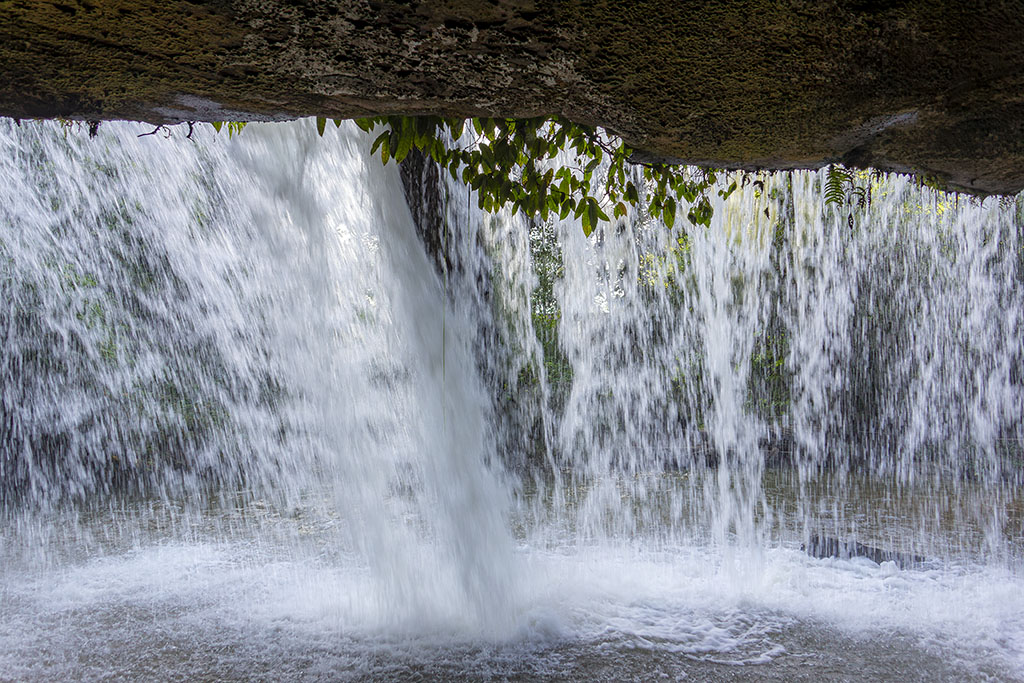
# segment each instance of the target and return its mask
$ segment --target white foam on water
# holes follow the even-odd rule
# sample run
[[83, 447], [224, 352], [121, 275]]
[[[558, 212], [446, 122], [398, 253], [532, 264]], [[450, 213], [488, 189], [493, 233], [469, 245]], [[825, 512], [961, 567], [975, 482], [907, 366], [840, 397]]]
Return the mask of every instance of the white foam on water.
[[[277, 648], [285, 658], [300, 659], [307, 648], [325, 649], [339, 673], [381, 673], [389, 663], [410, 659], [436, 664], [450, 658], [469, 675], [481, 675], [501, 657], [529, 656], [557, 671], [554, 653], [565, 647], [611, 656], [631, 651], [670, 653], [702, 663], [753, 666], [803, 655], [793, 629], [820, 630], [871, 643], [902, 636], [923, 652], [969, 669], [1024, 673], [1024, 585], [1012, 573], [977, 567], [900, 570], [891, 563], [876, 564], [868, 560], [815, 560], [792, 548], [767, 552], [762, 573], [739, 585], [723, 574], [721, 555], [688, 547], [652, 557], [638, 547], [571, 549], [556, 552], [519, 549], [527, 577], [516, 605], [516, 629], [497, 638], [480, 633], [471, 617], [439, 605], [428, 615], [396, 620], [382, 611], [378, 584], [365, 566], [282, 559], [266, 562], [256, 544], [155, 545], [34, 575], [22, 574], [5, 579], [2, 643], [5, 673], [13, 679], [43, 675], [103, 673], [92, 667], [78, 668], [75, 650], [84, 644], [132, 642], [155, 657], [165, 657], [169, 673], [189, 669], [189, 662], [166, 655], [155, 644], [163, 640], [202, 651], [237, 650], [237, 655]], [[815, 656], [840, 657], [826, 646]], [[117, 657], [101, 663], [118, 671]]]

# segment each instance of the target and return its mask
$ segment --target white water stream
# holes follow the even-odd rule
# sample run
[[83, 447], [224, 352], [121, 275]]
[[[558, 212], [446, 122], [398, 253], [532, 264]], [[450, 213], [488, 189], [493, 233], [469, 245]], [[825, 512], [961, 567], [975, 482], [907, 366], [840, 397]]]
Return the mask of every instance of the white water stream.
[[[478, 212], [466, 187], [441, 182], [450, 267], [438, 271], [416, 230], [397, 170], [368, 155], [369, 140], [348, 125], [318, 138], [311, 123], [252, 125], [232, 140], [201, 126], [194, 135], [136, 137], [146, 127], [106, 123], [91, 141], [82, 130], [0, 121], [0, 440], [0, 680], [108, 679], [215, 680], [486, 679], [910, 680], [1024, 678], [1023, 453], [1021, 205], [939, 197], [900, 178], [874, 179], [869, 208], [824, 207], [819, 173], [754, 178], [716, 208], [712, 228], [671, 232], [636, 215], [586, 238], [573, 222], [542, 225]], [[814, 533], [898, 553], [897, 561], [811, 557], [800, 548]]]

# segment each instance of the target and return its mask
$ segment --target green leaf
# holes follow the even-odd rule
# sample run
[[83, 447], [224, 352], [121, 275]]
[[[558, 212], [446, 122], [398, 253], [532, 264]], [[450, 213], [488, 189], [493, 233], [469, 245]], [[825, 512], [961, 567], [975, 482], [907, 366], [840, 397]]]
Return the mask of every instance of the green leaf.
[[326, 117], [316, 117], [316, 125], [318, 134], [321, 138], [323, 136], [326, 124]]
[[568, 216], [574, 209], [573, 202], [572, 198], [567, 196], [561, 203], [561, 207], [559, 211], [559, 216], [560, 220], [565, 220]]
[[654, 195], [649, 202], [648, 211], [652, 217], [656, 218], [660, 215], [662, 206], [661, 202], [658, 195]]
[[582, 228], [585, 236], [588, 237], [592, 234], [594, 228], [594, 224], [590, 214], [589, 210], [582, 213]]
[[574, 212], [574, 218], [581, 218], [585, 212], [587, 207], [587, 203], [585, 199], [581, 199], [581, 200], [575, 203]]
[[216, 132], [219, 133], [221, 129], [224, 124], [224, 122], [217, 121], [215, 122], [211, 122]]
[[376, 149], [389, 138], [390, 131], [385, 131], [376, 138], [371, 147], [371, 154], [373, 154], [378, 150]]
[[489, 144], [483, 143], [478, 147], [484, 164], [488, 169], [493, 169], [495, 157], [494, 152]]
[[388, 146], [389, 150], [389, 156], [393, 159], [396, 155], [400, 143], [401, 133], [393, 128], [389, 137], [389, 142]]
[[663, 219], [666, 225], [669, 229], [673, 228], [675, 220], [676, 208], [676, 201], [671, 197], [667, 197], [664, 203], [663, 210]]
[[[584, 221], [584, 231], [588, 237], [602, 214], [596, 200], [592, 197], [588, 197], [587, 200], [586, 218]], [[586, 230], [589, 222], [590, 230]]]
[[398, 142], [393, 155], [396, 161], [400, 163], [404, 160], [413, 147], [415, 139], [415, 129], [411, 126], [404, 124], [398, 137]]
[[710, 228], [711, 219], [713, 215], [713, 210], [707, 197], [701, 197], [700, 201], [691, 207], [687, 216], [691, 223], [695, 225], [703, 225]]
[[639, 203], [639, 198], [638, 191], [634, 183], [631, 181], [626, 184], [625, 196], [626, 200], [635, 206]]
[[698, 195], [697, 189], [691, 185], [686, 183], [682, 183], [678, 191], [679, 193], [687, 202], [692, 204], [696, 199]]

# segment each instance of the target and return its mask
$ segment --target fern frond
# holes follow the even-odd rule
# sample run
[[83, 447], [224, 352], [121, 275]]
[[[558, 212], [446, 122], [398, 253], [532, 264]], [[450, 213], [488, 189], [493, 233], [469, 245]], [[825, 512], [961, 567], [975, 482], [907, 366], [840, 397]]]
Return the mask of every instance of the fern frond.
[[826, 205], [831, 204], [839, 205], [843, 204], [847, 197], [847, 187], [853, 187], [854, 179], [854, 171], [835, 165], [831, 165], [827, 171], [824, 195]]

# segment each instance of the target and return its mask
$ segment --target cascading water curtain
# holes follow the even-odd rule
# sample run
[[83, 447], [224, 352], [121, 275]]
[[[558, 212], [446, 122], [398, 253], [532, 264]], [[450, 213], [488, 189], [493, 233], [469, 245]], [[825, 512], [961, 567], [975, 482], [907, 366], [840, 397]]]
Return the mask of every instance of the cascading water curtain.
[[[1021, 476], [1021, 334], [1020, 205], [935, 194], [908, 179], [860, 174], [861, 191], [839, 206], [824, 202], [825, 171], [738, 177], [742, 187], [725, 201], [715, 196], [715, 218], [711, 228], [682, 225], [672, 230], [637, 213], [584, 236], [574, 221], [527, 224], [516, 217], [478, 218], [489, 253], [462, 254], [462, 260], [493, 258], [503, 286], [532, 287], [532, 333], [525, 321], [525, 296], [501, 307], [507, 334], [536, 368], [518, 387], [544, 408], [548, 435], [534, 460], [538, 490], [554, 481], [555, 516], [587, 537], [624, 539], [645, 536], [715, 540], [716, 545], [759, 547], [772, 535], [791, 540], [817, 533], [856, 534], [858, 516], [874, 517], [859, 532], [880, 541], [924, 548], [963, 522], [983, 529], [983, 544], [973, 531], [940, 543], [943, 552], [1001, 554], [1010, 551], [1005, 506]], [[899, 514], [890, 505], [855, 508], [865, 492], [909, 509]], [[533, 268], [505, 271], [506, 258], [520, 259], [529, 248]]]

